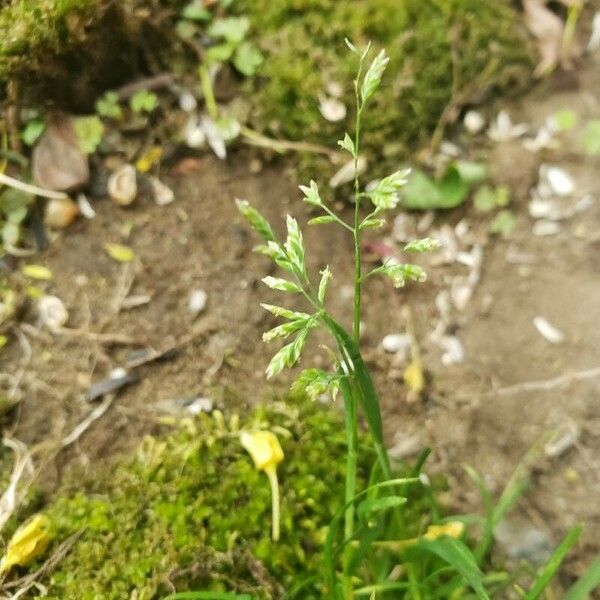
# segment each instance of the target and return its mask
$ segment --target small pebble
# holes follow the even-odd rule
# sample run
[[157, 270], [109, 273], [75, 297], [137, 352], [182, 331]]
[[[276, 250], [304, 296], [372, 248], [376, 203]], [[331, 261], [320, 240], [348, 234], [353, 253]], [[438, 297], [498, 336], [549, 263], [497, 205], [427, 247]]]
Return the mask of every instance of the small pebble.
[[557, 167], [545, 165], [540, 166], [540, 179], [545, 180], [556, 195], [563, 196], [569, 196], [573, 193], [575, 188], [573, 180], [569, 174], [564, 169]]
[[190, 91], [185, 91], [180, 95], [179, 100], [179, 105], [181, 109], [185, 112], [193, 112], [197, 107], [197, 101], [194, 95]]
[[61, 299], [55, 296], [50, 295], [46, 295], [38, 300], [38, 313], [41, 321], [51, 332], [56, 332], [67, 322], [69, 315]]
[[395, 354], [401, 352], [405, 352], [409, 350], [410, 346], [410, 336], [407, 334], [397, 333], [389, 334], [384, 337], [382, 341], [382, 347], [384, 351], [388, 353]]
[[484, 128], [486, 124], [485, 118], [483, 116], [480, 112], [473, 110], [469, 110], [465, 115], [463, 123], [464, 123], [465, 128], [470, 134], [474, 135], [481, 132]]
[[203, 289], [198, 289], [193, 291], [190, 295], [188, 302], [188, 308], [190, 312], [194, 317], [198, 315], [205, 309], [207, 302], [207, 294]]

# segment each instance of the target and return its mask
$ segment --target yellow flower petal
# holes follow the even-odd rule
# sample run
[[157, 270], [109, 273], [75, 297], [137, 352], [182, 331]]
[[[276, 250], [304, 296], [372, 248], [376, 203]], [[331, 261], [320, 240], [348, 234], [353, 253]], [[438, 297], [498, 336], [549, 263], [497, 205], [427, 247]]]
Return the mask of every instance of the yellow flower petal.
[[28, 564], [40, 555], [45, 551], [50, 541], [49, 529], [50, 523], [48, 518], [42, 514], [36, 514], [28, 521], [17, 529], [10, 540], [8, 544], [6, 553], [0, 565], [0, 573], [4, 573], [16, 565], [24, 566]]
[[463, 522], [458, 521], [453, 521], [440, 525], [430, 525], [423, 537], [424, 538], [430, 540], [434, 540], [444, 536], [448, 536], [457, 539], [463, 535], [465, 527]]
[[273, 468], [283, 460], [284, 454], [277, 437], [271, 431], [258, 431], [254, 432], [242, 432], [240, 439], [242, 445], [251, 456], [257, 469], [262, 470]]
[[425, 380], [421, 361], [414, 359], [406, 368], [404, 372], [404, 381], [409, 390], [415, 394], [419, 394], [423, 391], [425, 384]]

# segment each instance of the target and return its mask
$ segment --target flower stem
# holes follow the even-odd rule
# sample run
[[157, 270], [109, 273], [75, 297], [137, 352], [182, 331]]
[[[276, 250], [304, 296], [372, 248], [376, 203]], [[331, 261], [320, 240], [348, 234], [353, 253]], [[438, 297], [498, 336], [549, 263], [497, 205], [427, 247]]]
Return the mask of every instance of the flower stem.
[[272, 499], [272, 538], [275, 542], [279, 541], [280, 535], [280, 506], [279, 487], [276, 467], [274, 466], [264, 470], [267, 475], [270, 483]]

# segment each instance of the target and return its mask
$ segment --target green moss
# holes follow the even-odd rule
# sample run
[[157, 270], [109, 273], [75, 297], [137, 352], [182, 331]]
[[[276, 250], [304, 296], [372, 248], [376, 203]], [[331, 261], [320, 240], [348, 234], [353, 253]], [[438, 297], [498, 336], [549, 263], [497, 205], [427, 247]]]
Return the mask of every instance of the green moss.
[[[266, 476], [256, 470], [240, 444], [236, 428], [220, 419], [204, 415], [162, 438], [146, 438], [135, 458], [115, 466], [81, 492], [81, 482], [74, 483], [74, 494], [65, 490], [44, 511], [55, 525], [55, 545], [80, 529], [83, 535], [52, 576], [48, 593], [63, 600], [120, 600], [124, 598], [149, 599], [169, 591], [167, 579], [179, 590], [196, 589], [251, 591], [260, 598], [277, 597], [276, 590], [302, 580], [317, 571], [326, 526], [343, 500], [345, 452], [343, 422], [338, 412], [313, 404], [300, 409], [277, 404], [243, 418], [243, 427], [269, 426], [280, 438], [286, 457], [279, 470], [282, 499], [282, 538], [277, 545], [270, 540], [270, 492]], [[364, 478], [368, 466], [363, 463], [361, 471]]]
[[76, 20], [89, 18], [92, 13], [100, 7], [101, 0], [14, 0], [0, 10], [0, 30], [3, 34], [0, 38], [0, 79], [7, 77], [14, 69], [18, 69], [25, 65], [30, 69], [43, 52], [58, 52], [64, 50], [76, 35]]
[[[461, 94], [467, 90], [468, 101], [478, 102], [490, 91], [513, 92], [523, 88], [528, 79], [531, 66], [530, 46], [521, 23], [522, 19], [509, 0], [361, 0], [342, 2], [338, 0], [244, 0], [236, 5], [240, 11], [250, 15], [258, 38], [267, 56], [261, 70], [264, 79], [250, 82], [254, 98], [253, 117], [255, 126], [294, 140], [303, 139], [331, 144], [331, 140], [340, 139], [345, 128], [352, 129], [353, 83], [357, 59], [345, 48], [344, 37], [348, 37], [360, 47], [371, 39], [376, 47], [385, 47], [390, 57], [390, 65], [374, 104], [363, 116], [363, 129], [370, 133], [365, 140], [369, 149], [381, 149], [393, 156], [403, 156], [430, 135], [451, 98], [454, 85]], [[329, 80], [344, 85], [343, 99], [349, 108], [347, 123], [327, 123], [319, 113], [318, 100]]]

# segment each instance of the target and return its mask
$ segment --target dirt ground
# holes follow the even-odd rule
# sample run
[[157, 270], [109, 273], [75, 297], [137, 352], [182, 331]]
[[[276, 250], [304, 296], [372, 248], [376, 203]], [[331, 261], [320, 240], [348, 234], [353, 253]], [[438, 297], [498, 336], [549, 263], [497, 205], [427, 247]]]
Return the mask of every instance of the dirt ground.
[[[450, 478], [449, 504], [461, 511], [480, 508], [475, 486], [463, 475], [464, 462], [480, 471], [497, 494], [528, 450], [556, 428], [572, 427], [578, 440], [557, 457], [542, 455], [535, 461], [531, 486], [519, 508], [520, 518], [549, 535], [554, 544], [575, 522], [585, 523], [584, 541], [569, 563], [574, 574], [583, 567], [578, 559], [599, 548], [600, 514], [596, 500], [600, 492], [600, 362], [600, 259], [600, 182], [597, 159], [583, 158], [569, 141], [559, 150], [532, 154], [518, 141], [496, 144], [482, 137], [470, 143], [457, 133], [456, 143], [487, 159], [495, 182], [509, 184], [518, 225], [507, 239], [487, 235], [487, 220], [469, 207], [435, 216], [425, 233], [458, 229], [466, 253], [479, 246], [483, 249], [481, 278], [464, 311], [451, 307], [449, 331], [464, 344], [464, 362], [444, 365], [439, 347], [431, 336], [439, 317], [440, 295], [469, 271], [463, 263], [429, 264], [429, 282], [399, 290], [375, 278], [366, 285], [363, 350], [373, 368], [382, 398], [388, 444], [408, 456], [424, 444], [434, 447], [429, 470], [442, 471]], [[108, 199], [94, 201], [97, 218], [79, 221], [52, 242], [47, 252], [34, 260], [49, 267], [55, 274], [46, 291], [61, 298], [68, 308], [70, 333], [56, 336], [37, 328], [34, 308], [24, 314], [21, 341], [4, 350], [2, 371], [16, 374], [23, 365], [22, 396], [13, 436], [29, 445], [65, 437], [94, 407], [83, 397], [90, 384], [106, 378], [112, 369], [124, 366], [135, 349], [181, 344], [176, 355], [135, 369], [141, 380], [121, 390], [105, 414], [46, 468], [45, 481], [52, 488], [68, 464], [92, 471], [109, 457], [133, 448], [144, 434], [156, 429], [157, 416], [173, 408], [179, 398], [208, 397], [224, 410], [265, 400], [286, 389], [287, 376], [266, 383], [262, 372], [275, 349], [261, 343], [260, 334], [274, 323], [258, 304], [283, 300], [259, 283], [270, 267], [267, 260], [250, 252], [256, 241], [236, 212], [234, 197], [247, 198], [278, 225], [289, 211], [305, 223], [309, 215], [284, 160], [268, 160], [240, 147], [224, 162], [205, 155], [161, 175], [176, 191], [176, 202], [163, 208], [142, 197], [129, 209], [116, 208]], [[569, 75], [548, 79], [508, 109], [515, 122], [527, 121], [534, 129], [560, 108], [574, 109], [582, 121], [600, 116], [598, 63], [592, 60]], [[589, 192], [596, 200], [588, 209], [560, 223], [560, 232], [548, 237], [533, 236], [527, 204], [541, 161], [563, 166], [575, 178], [577, 199]], [[334, 275], [330, 299], [334, 312], [347, 323], [350, 315], [351, 241], [343, 231], [327, 226], [305, 232], [313, 272], [330, 262]], [[409, 402], [401, 377], [403, 363], [380, 347], [384, 334], [406, 331], [406, 306], [410, 308], [429, 381], [423, 398]], [[136, 261], [128, 266], [116, 263], [102, 249], [106, 242], [123, 242], [135, 249]], [[541, 315], [565, 334], [564, 342], [554, 345], [542, 337], [531, 321]], [[195, 319], [188, 310], [188, 298], [193, 289], [202, 289], [209, 295], [206, 309]], [[148, 294], [150, 302], [128, 309], [128, 297]], [[318, 363], [327, 357], [316, 338], [312, 346]], [[389, 236], [391, 227], [369, 238], [378, 241]], [[412, 227], [423, 215], [410, 215]], [[525, 388], [520, 383], [541, 382]]]

